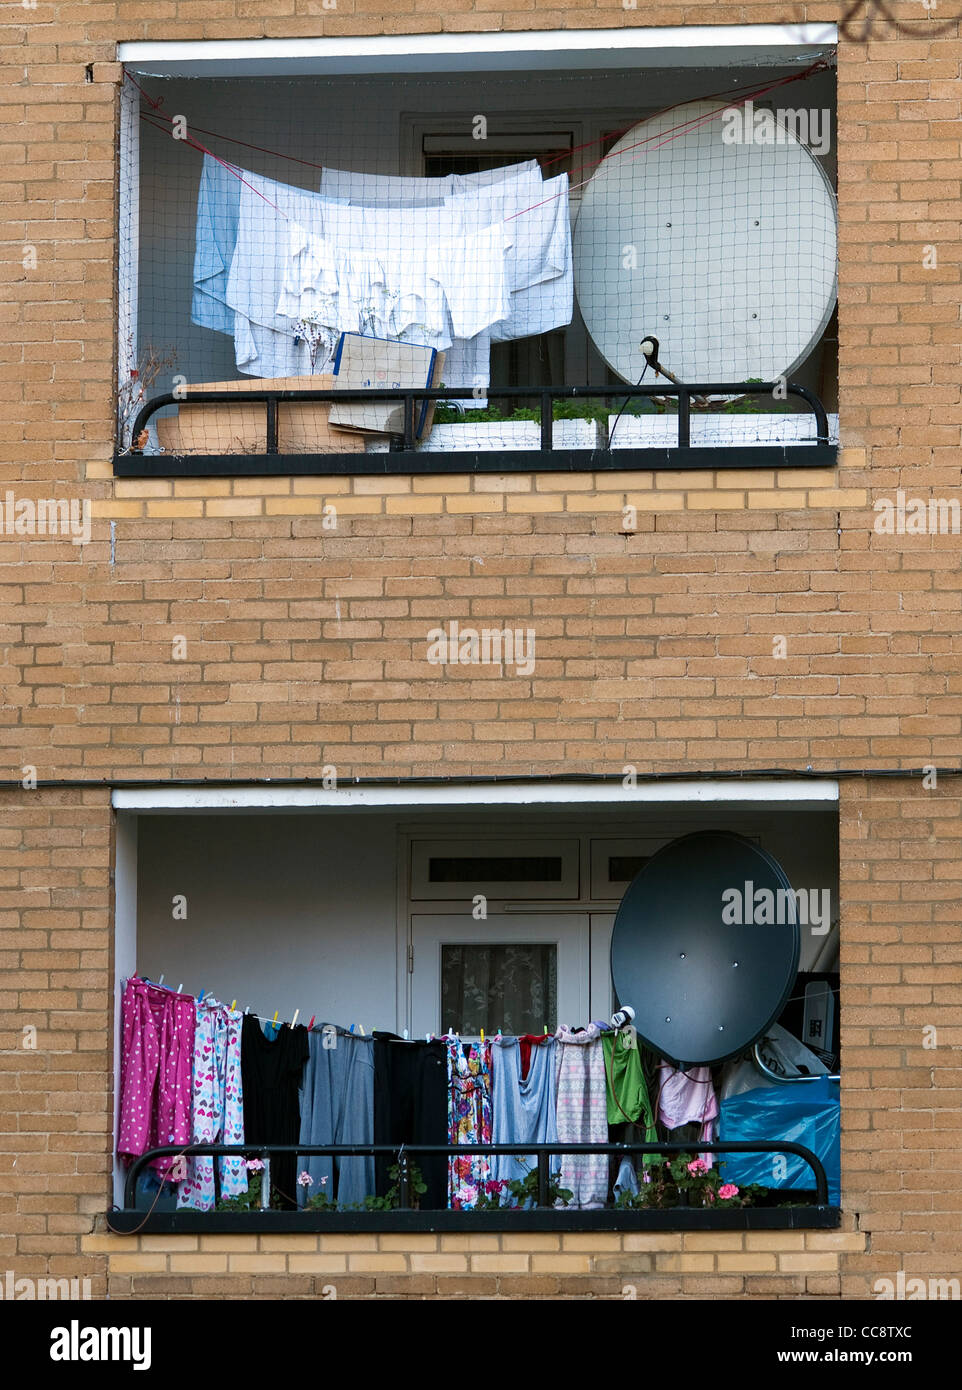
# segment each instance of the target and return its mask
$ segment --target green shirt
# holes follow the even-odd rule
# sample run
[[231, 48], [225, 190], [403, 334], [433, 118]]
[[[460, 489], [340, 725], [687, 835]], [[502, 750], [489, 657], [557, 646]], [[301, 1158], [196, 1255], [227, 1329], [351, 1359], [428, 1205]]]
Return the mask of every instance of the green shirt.
[[630, 1030], [620, 1030], [616, 1033], [608, 1032], [602, 1035], [606, 1072], [607, 1094], [607, 1115], [609, 1126], [630, 1121], [645, 1126], [645, 1142], [657, 1140], [655, 1124], [646, 1086], [636, 1037]]

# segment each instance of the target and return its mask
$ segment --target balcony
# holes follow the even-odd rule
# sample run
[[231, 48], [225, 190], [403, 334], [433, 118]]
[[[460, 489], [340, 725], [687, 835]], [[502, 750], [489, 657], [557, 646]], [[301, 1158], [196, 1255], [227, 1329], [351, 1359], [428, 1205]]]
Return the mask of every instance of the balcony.
[[[754, 469], [832, 467], [837, 463], [838, 423], [813, 392], [800, 384], [754, 381], [623, 386], [502, 386], [490, 393], [507, 407], [498, 423], [463, 408], [464, 390], [395, 388], [364, 391], [281, 387], [257, 382], [223, 383], [223, 389], [189, 388], [153, 396], [139, 409], [129, 434], [135, 444], [114, 454], [114, 473], [121, 478], [223, 477], [281, 475], [367, 475]], [[396, 401], [400, 407], [397, 433], [369, 433], [330, 429], [326, 416], [334, 403], [372, 406]], [[416, 423], [431, 404], [456, 417], [416, 436]], [[180, 422], [189, 419], [192, 425], [161, 432], [176, 405]]]
[[[221, 1144], [167, 1145], [150, 1149], [133, 1161], [125, 1179], [123, 1208], [110, 1211], [107, 1225], [114, 1234], [222, 1234], [251, 1233], [492, 1231], [755, 1230], [837, 1229], [841, 1210], [829, 1204], [828, 1180], [820, 1159], [807, 1147], [791, 1141], [700, 1142], [602, 1143], [414, 1145], [259, 1145], [233, 1146]], [[809, 1166], [815, 1185], [792, 1200], [782, 1191], [771, 1195], [776, 1205], [700, 1206], [683, 1202], [670, 1208], [638, 1208], [566, 1209], [551, 1202], [550, 1167], [565, 1155], [603, 1154], [616, 1157], [654, 1155], [677, 1157], [695, 1151], [714, 1154], [794, 1154]], [[302, 1158], [321, 1154], [339, 1158], [373, 1155], [397, 1164], [397, 1204], [377, 1209], [278, 1210], [271, 1205], [270, 1157], [294, 1153]], [[212, 1156], [259, 1156], [265, 1172], [259, 1206], [243, 1211], [154, 1210], [156, 1198], [147, 1212], [137, 1202], [138, 1178], [156, 1158], [200, 1154]], [[483, 1161], [498, 1155], [536, 1156], [537, 1192], [530, 1206], [458, 1209], [418, 1209], [412, 1171], [423, 1157], [443, 1155], [452, 1158], [475, 1155]]]

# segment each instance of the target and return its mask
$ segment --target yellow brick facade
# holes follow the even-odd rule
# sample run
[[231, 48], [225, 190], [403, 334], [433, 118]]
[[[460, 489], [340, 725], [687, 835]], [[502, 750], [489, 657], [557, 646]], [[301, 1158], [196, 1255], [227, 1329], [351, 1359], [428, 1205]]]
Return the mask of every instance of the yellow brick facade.
[[[0, 1253], [17, 1274], [90, 1277], [97, 1298], [339, 1297], [862, 1298], [894, 1271], [951, 1278], [962, 1270], [956, 1159], [962, 1139], [962, 926], [960, 922], [962, 705], [959, 537], [935, 536], [911, 554], [872, 530], [872, 503], [898, 489], [959, 497], [960, 37], [903, 37], [882, 26], [868, 43], [843, 37], [838, 52], [841, 451], [837, 469], [427, 477], [120, 480], [113, 478], [119, 42], [784, 22], [786, 7], [771, 3], [626, 9], [612, 0], [566, 7], [472, 4], [377, 14], [363, 0], [338, 0], [336, 12], [309, 1], [41, 4], [6, 6], [1, 16], [0, 179], [6, 218], [0, 346], [7, 384], [0, 410], [4, 475], [22, 496], [79, 495], [92, 501], [93, 539], [82, 554], [65, 539], [0, 539], [0, 619], [5, 706], [0, 734], [0, 1070]], [[113, 1236], [107, 1233], [114, 1101], [111, 779], [316, 777], [332, 761], [343, 777], [613, 774], [630, 761], [640, 775], [785, 768], [854, 774], [842, 783], [843, 1224], [839, 1232], [554, 1234]], [[494, 601], [501, 621], [534, 617], [546, 626], [550, 673], [538, 679], [539, 733], [532, 735], [523, 692], [491, 718], [472, 712], [476, 691], [456, 681], [440, 696], [410, 672], [425, 626], [463, 608], [465, 594], [478, 613]], [[283, 649], [231, 672], [224, 645], [271, 640]], [[838, 21], [839, 4], [793, 4], [792, 21]], [[311, 680], [298, 667], [297, 642], [319, 639], [323, 648]], [[399, 700], [412, 706], [399, 742], [383, 736]], [[171, 666], [172, 635], [190, 638], [191, 670]], [[939, 246], [938, 269], [921, 270], [922, 247]], [[935, 787], [922, 784], [925, 765], [946, 769]], [[787, 639], [788, 661], [771, 659], [775, 635]], [[337, 531], [321, 526], [327, 503], [337, 508]], [[23, 247], [37, 248], [37, 269], [24, 269]], [[922, 1043], [927, 1025], [940, 1031], [935, 1051]], [[39, 790], [24, 789], [24, 768], [35, 768]]]

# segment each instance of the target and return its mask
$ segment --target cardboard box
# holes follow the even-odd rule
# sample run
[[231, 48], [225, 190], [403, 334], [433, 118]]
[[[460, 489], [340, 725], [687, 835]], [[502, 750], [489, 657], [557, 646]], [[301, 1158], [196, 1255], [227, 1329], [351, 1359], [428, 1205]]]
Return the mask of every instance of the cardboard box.
[[[165, 451], [180, 454], [266, 454], [266, 404], [190, 403], [191, 393], [203, 391], [230, 391], [240, 395], [264, 388], [297, 390], [306, 389], [333, 390], [338, 386], [333, 375], [322, 375], [272, 379], [251, 378], [221, 382], [199, 383], [186, 387], [186, 399], [179, 405], [177, 416], [156, 420], [158, 440]], [[278, 447], [281, 454], [361, 452], [364, 442], [355, 433], [331, 427], [330, 402], [278, 402]]]
[[[440, 385], [444, 354], [424, 345], [404, 343], [356, 334], [342, 334], [335, 358], [336, 387], [346, 390], [387, 389], [404, 386], [421, 389]], [[356, 402], [335, 403], [331, 413], [331, 423], [343, 428], [369, 433], [404, 434], [404, 402], [380, 401], [367, 404]], [[424, 439], [430, 431], [434, 413], [434, 402], [415, 403], [415, 439]]]

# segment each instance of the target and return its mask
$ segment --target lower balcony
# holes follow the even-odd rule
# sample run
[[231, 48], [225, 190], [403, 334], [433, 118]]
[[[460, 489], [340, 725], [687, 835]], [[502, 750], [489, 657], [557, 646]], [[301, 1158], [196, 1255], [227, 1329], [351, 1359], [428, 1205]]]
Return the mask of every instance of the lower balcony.
[[[381, 1145], [274, 1145], [252, 1148], [210, 1144], [170, 1145], [149, 1150], [134, 1161], [126, 1176], [123, 1208], [107, 1214], [108, 1229], [116, 1234], [196, 1234], [354, 1232], [454, 1232], [814, 1230], [839, 1228], [842, 1211], [829, 1203], [828, 1178], [819, 1157], [804, 1145], [783, 1141], [632, 1144], [410, 1145], [402, 1149]], [[754, 1154], [795, 1155], [810, 1168], [814, 1187], [796, 1191], [787, 1200], [785, 1192], [743, 1194], [740, 1201], [719, 1199], [718, 1185], [695, 1179], [687, 1189], [678, 1184], [671, 1206], [611, 1204], [599, 1210], [566, 1209], [553, 1167], [565, 1155], [603, 1154], [623, 1158], [653, 1153], [669, 1161], [695, 1149], [714, 1155]], [[340, 1159], [373, 1155], [391, 1163], [391, 1192], [359, 1209], [339, 1209], [332, 1204], [281, 1210], [271, 1207], [270, 1156], [293, 1153], [302, 1158], [324, 1155]], [[234, 1203], [219, 1203], [215, 1210], [156, 1210], [150, 1198], [138, 1193], [138, 1181], [153, 1159], [189, 1155], [233, 1156], [257, 1153], [258, 1187], [241, 1209]], [[536, 1155], [537, 1167], [531, 1170], [530, 1196], [523, 1205], [504, 1206], [495, 1195], [474, 1209], [419, 1209], [417, 1160], [440, 1155], [451, 1158]]]

